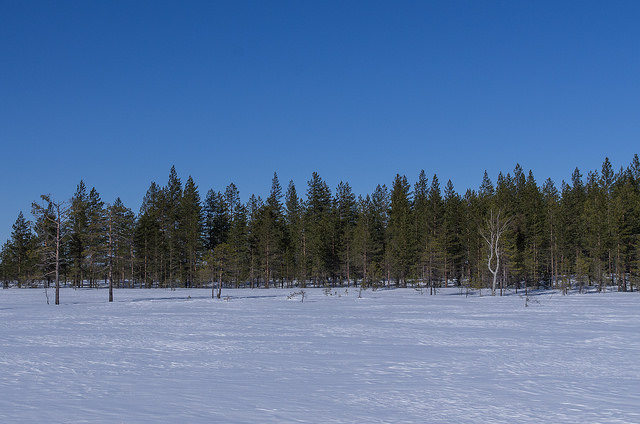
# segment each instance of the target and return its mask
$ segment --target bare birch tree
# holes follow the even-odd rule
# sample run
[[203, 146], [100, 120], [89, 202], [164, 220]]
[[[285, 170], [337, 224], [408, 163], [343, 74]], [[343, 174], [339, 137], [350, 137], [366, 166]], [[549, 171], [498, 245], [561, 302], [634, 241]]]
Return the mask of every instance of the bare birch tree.
[[[61, 254], [63, 231], [65, 225], [68, 218], [69, 208], [66, 201], [58, 202], [51, 200], [50, 195], [41, 195], [42, 203], [32, 202], [32, 212], [37, 218], [43, 228], [41, 230], [45, 249], [44, 253], [46, 262], [53, 261], [55, 266], [55, 304], [60, 305], [59, 297], [60, 285], [59, 281], [60, 275]], [[51, 224], [51, 230], [49, 233], [46, 223]]]
[[492, 275], [492, 296], [495, 296], [496, 292], [496, 286], [498, 273], [500, 266], [500, 241], [501, 237], [508, 227], [511, 220], [502, 216], [501, 209], [496, 212], [491, 208], [490, 215], [485, 224], [485, 228], [481, 230], [480, 234], [487, 243], [489, 250], [487, 261], [488, 268]]

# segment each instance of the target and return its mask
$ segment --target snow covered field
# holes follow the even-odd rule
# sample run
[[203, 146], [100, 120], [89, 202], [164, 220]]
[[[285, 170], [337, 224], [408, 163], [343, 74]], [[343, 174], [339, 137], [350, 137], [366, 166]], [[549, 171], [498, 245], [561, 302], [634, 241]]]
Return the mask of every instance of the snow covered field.
[[111, 422], [136, 423], [288, 423], [486, 423], [493, 422], [606, 423], [640, 423], [640, 293], [613, 293], [562, 296], [550, 293], [537, 295], [527, 308], [521, 295], [499, 297], [459, 296], [457, 290], [443, 290], [436, 296], [423, 295], [412, 289], [365, 291], [360, 299], [356, 290], [337, 289], [328, 297], [320, 290], [308, 290], [305, 300], [287, 298], [293, 289], [223, 290], [223, 300], [210, 299], [210, 290], [115, 290], [115, 303], [107, 303], [107, 290], [61, 290], [61, 306], [47, 305], [42, 289], [0, 289], [0, 423], [86, 423]]

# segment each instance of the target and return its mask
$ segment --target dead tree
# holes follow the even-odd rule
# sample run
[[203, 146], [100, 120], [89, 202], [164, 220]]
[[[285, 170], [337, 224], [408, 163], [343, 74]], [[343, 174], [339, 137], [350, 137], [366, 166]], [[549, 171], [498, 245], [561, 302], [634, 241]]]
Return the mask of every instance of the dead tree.
[[[55, 265], [55, 304], [59, 306], [60, 278], [60, 270], [63, 229], [68, 217], [69, 209], [66, 202], [58, 202], [51, 200], [50, 195], [41, 195], [42, 204], [35, 202], [32, 203], [32, 212], [37, 218], [41, 227], [41, 232], [44, 239], [45, 247], [47, 251], [45, 261], [52, 259]], [[47, 240], [52, 240], [52, 245], [49, 250]]]
[[502, 214], [500, 209], [496, 214], [491, 208], [490, 215], [486, 222], [485, 228], [481, 230], [480, 234], [487, 243], [489, 250], [487, 266], [492, 275], [492, 296], [495, 296], [498, 273], [500, 266], [500, 241], [501, 237], [508, 227], [510, 223], [510, 219], [501, 216]]

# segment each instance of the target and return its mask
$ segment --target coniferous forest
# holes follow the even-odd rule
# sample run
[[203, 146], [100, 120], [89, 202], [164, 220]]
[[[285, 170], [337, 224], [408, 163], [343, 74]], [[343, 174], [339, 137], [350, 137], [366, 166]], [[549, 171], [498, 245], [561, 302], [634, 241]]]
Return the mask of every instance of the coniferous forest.
[[607, 158], [600, 169], [583, 174], [576, 167], [569, 182], [537, 181], [531, 171], [526, 172], [517, 164], [512, 172], [499, 175], [494, 183], [485, 172], [478, 189], [457, 193], [450, 181], [441, 185], [439, 178], [421, 172], [413, 185], [405, 176], [397, 175], [390, 185], [378, 185], [373, 193], [357, 196], [346, 181], [333, 189], [315, 172], [301, 191], [291, 181], [284, 188], [275, 173], [267, 199], [252, 195], [242, 204], [239, 190], [233, 183], [220, 191], [201, 191], [190, 176], [183, 183], [173, 167], [164, 186], [151, 182], [137, 214], [119, 199], [107, 204], [95, 188], [88, 189], [81, 180], [69, 200], [53, 199], [44, 194], [30, 205], [32, 220], [20, 213], [1, 252], [0, 277], [5, 288], [59, 285], [79, 287], [110, 286], [111, 300], [113, 287], [205, 287], [218, 288], [218, 296], [222, 287], [395, 286], [421, 286], [434, 295], [439, 287], [492, 288], [492, 293], [538, 287], [569, 289], [616, 287], [620, 291], [636, 290], [640, 281], [640, 162], [636, 154], [628, 167], [615, 171]]

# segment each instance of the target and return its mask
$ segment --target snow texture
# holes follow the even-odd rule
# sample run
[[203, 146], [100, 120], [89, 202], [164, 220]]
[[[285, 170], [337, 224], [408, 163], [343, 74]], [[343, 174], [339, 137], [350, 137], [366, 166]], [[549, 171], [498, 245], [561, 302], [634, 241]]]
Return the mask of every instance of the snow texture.
[[223, 299], [211, 299], [211, 290], [115, 290], [115, 303], [107, 303], [107, 290], [61, 290], [61, 306], [47, 305], [43, 289], [0, 290], [0, 423], [148, 423], [171, 422], [194, 423], [540, 423], [640, 423], [640, 295], [636, 293], [576, 294], [565, 296], [551, 292], [539, 293], [527, 303], [520, 294], [501, 297], [460, 295], [456, 289], [442, 290], [434, 297], [409, 289], [365, 291], [360, 299], [357, 290], [341, 288], [326, 296], [322, 290], [308, 290], [304, 303], [288, 289], [223, 290]]

